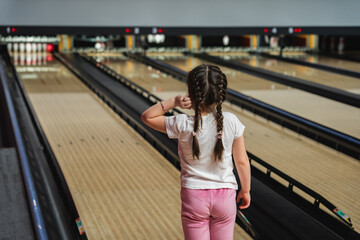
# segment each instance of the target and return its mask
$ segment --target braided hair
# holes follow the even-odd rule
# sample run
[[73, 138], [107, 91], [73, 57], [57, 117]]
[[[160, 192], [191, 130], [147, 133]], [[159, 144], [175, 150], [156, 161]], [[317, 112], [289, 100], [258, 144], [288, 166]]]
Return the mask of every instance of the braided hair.
[[202, 125], [202, 121], [201, 112], [207, 110], [216, 105], [217, 142], [216, 142], [214, 150], [215, 161], [221, 161], [224, 148], [222, 141], [223, 120], [222, 109], [222, 104], [226, 97], [227, 80], [225, 74], [216, 66], [203, 64], [194, 68], [188, 75], [187, 83], [188, 85], [189, 96], [193, 104], [195, 112], [195, 119], [193, 133], [193, 143], [192, 147], [193, 151], [193, 157], [199, 159], [200, 153], [199, 145], [196, 134]]

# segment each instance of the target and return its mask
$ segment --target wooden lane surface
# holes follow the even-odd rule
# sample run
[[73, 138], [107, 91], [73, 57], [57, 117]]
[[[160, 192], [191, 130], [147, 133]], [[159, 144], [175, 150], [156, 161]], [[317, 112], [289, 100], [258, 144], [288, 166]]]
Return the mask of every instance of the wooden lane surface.
[[211, 55], [216, 56], [243, 56], [245, 57], [249, 56], [249, 53], [245, 52], [211, 52]]
[[183, 54], [179, 52], [146, 52], [146, 55], [149, 56], [159, 56], [163, 55], [168, 56], [183, 56]]
[[356, 58], [358, 58], [360, 61], [360, 51], [346, 51], [342, 54], [339, 55], [350, 56]]
[[288, 76], [292, 76], [298, 78], [303, 79], [325, 85], [351, 92], [355, 93], [360, 94], [360, 79], [330, 72], [309, 67], [281, 61], [274, 59], [264, 57], [260, 56], [253, 56], [249, 59], [241, 58], [233, 58], [231, 59], [254, 67], [258, 67], [263, 69], [272, 71]]
[[[102, 57], [100, 56], [107, 57], [120, 57], [120, 58], [124, 56], [123, 53], [113, 51], [115, 52], [94, 52], [86, 53], [87, 56], [94, 57]], [[184, 55], [180, 52], [147, 52], [146, 55], [149, 56], [162, 56], [160, 55], [169, 56], [182, 56]]]
[[[307, 56], [307, 53], [306, 52], [298, 51], [283, 51], [282, 56], [285, 57], [296, 57], [301, 58]], [[267, 53], [270, 53], [268, 54], [275, 55], [279, 55], [280, 53], [280, 51], [271, 51]]]
[[[26, 73], [20, 73], [23, 82], [36, 113], [59, 163], [68, 184], [89, 239], [183, 239], [180, 215], [180, 194], [179, 171], [175, 168], [149, 144], [121, 119], [67, 70], [58, 64], [53, 64], [61, 70], [54, 76], [49, 76], [45, 73], [37, 73], [38, 79], [26, 79]], [[251, 239], [238, 225], [235, 230], [235, 238]]]
[[[325, 56], [317, 55], [313, 55], [307, 54], [305, 58], [302, 57], [301, 60], [303, 60], [307, 61], [311, 63], [317, 63], [334, 67], [348, 70], [358, 72], [360, 72], [360, 63], [354, 62], [341, 59], [333, 58]], [[360, 82], [360, 79], [358, 79], [359, 80]]]
[[[247, 149], [269, 163], [312, 189], [322, 195], [350, 216], [355, 227], [359, 232], [360, 224], [360, 204], [357, 200], [360, 196], [360, 163], [356, 160], [296, 133], [264, 119], [238, 107], [230, 104], [226, 102], [223, 107], [223, 111], [229, 111], [235, 113], [243, 124], [246, 126], [245, 135]], [[106, 62], [108, 66], [128, 78], [132, 81], [140, 85], [159, 97], [164, 99], [187, 92], [186, 85], [166, 75], [158, 74], [156, 70], [149, 68], [130, 59], [126, 60], [114, 60]], [[262, 167], [253, 162], [254, 165], [265, 171]], [[302, 192], [295, 188], [300, 195], [305, 196]], [[278, 178], [280, 182], [287, 186], [285, 182]], [[152, 91], [159, 88], [161, 88], [161, 91]], [[313, 202], [313, 198], [308, 200]]]
[[[220, 67], [226, 75], [228, 80], [228, 87], [287, 111], [347, 134], [360, 139], [360, 128], [358, 123], [360, 122], [360, 111], [358, 108], [303, 91], [278, 84], [247, 74], [228, 68], [222, 66]], [[176, 66], [185, 71], [189, 71], [194, 67], [202, 63], [210, 64], [200, 59], [189, 57], [181, 58], [169, 58], [163, 62]]]

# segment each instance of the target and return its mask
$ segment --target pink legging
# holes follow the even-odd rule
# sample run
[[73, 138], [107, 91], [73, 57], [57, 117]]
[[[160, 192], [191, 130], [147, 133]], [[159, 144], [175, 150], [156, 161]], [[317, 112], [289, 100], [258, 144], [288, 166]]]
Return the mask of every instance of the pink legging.
[[227, 188], [219, 189], [195, 189], [181, 188], [181, 196], [182, 204], [181, 213], [184, 235], [186, 240], [232, 240], [233, 238], [234, 227], [236, 215], [236, 202], [235, 198], [236, 194], [236, 190]]

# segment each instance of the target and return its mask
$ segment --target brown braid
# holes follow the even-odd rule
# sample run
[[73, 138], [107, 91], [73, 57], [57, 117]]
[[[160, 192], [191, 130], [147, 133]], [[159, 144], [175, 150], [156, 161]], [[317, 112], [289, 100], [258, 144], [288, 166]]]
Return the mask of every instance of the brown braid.
[[225, 75], [217, 68], [213, 70], [220, 74], [218, 76], [216, 84], [218, 92], [216, 102], [217, 102], [216, 111], [216, 118], [217, 128], [218, 138], [214, 149], [215, 161], [221, 161], [222, 159], [223, 150], [224, 150], [222, 139], [223, 131], [223, 122], [222, 107], [222, 103], [225, 99], [226, 95], [227, 80]]
[[193, 138], [193, 157], [195, 157], [198, 159], [200, 155], [200, 151], [199, 144], [197, 139], [196, 134], [199, 128], [199, 121], [201, 126], [202, 126], [202, 122], [200, 105], [202, 101], [200, 84], [198, 78], [196, 78], [194, 83], [195, 89], [195, 119], [194, 128], [193, 133], [194, 131]]
[[196, 134], [202, 125], [201, 111], [208, 109], [216, 103], [216, 118], [218, 137], [214, 150], [215, 161], [221, 161], [224, 148], [222, 142], [223, 119], [222, 110], [222, 103], [225, 99], [227, 80], [225, 76], [218, 67], [210, 65], [203, 65], [196, 66], [189, 74], [188, 77], [188, 84], [189, 96], [194, 104], [195, 116], [193, 135], [193, 158], [199, 158], [200, 154], [200, 149]]

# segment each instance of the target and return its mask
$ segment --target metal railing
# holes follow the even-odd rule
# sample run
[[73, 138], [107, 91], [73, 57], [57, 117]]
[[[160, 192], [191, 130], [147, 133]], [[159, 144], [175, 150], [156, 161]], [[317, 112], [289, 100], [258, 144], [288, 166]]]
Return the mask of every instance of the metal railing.
[[[4, 54], [5, 60], [8, 66], [8, 71], [10, 75], [9, 79], [12, 85], [11, 89], [16, 97], [16, 112], [20, 121], [20, 128], [17, 128], [23, 132], [24, 143], [30, 166], [30, 170], [34, 177], [35, 191], [36, 189], [39, 199], [36, 207], [42, 209], [43, 219], [44, 226], [38, 225], [36, 226], [47, 232], [47, 238], [52, 240], [55, 236], [58, 239], [87, 239], [86, 234], [81, 235], [77, 227], [76, 219], [79, 219], [75, 205], [72, 199], [71, 194], [67, 188], [67, 184], [60, 168], [43, 131], [23, 85], [14, 66], [11, 62], [10, 58], [8, 54]], [[69, 198], [64, 200], [65, 196]]]
[[36, 190], [35, 185], [34, 177], [30, 166], [30, 162], [26, 152], [24, 141], [22, 134], [20, 130], [21, 129], [14, 105], [10, 90], [6, 79], [8, 79], [5, 72], [4, 65], [5, 65], [4, 60], [0, 57], [0, 78], [9, 112], [11, 122], [16, 144], [18, 154], [26, 191], [27, 195], [28, 204], [30, 207], [30, 211], [32, 218], [33, 225], [36, 237], [40, 240], [47, 240], [48, 236], [45, 225], [42, 210], [39, 206], [39, 195]]

